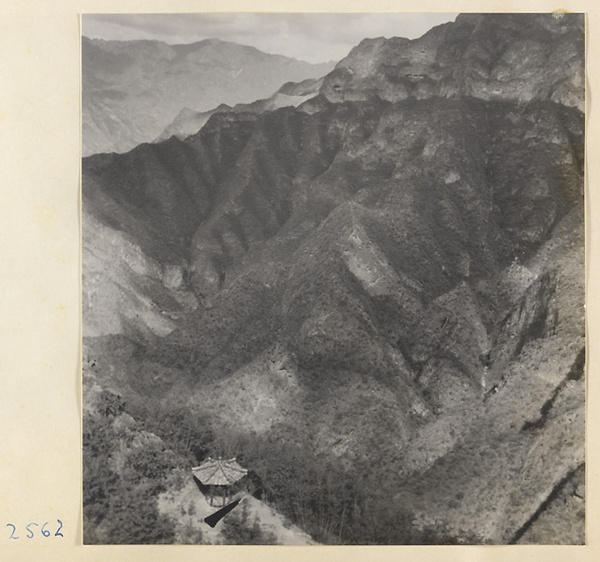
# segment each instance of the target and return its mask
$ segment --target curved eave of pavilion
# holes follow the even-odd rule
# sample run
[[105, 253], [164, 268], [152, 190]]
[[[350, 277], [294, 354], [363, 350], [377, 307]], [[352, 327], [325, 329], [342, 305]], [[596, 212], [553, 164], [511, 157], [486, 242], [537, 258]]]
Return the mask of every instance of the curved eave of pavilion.
[[245, 476], [249, 472], [243, 468], [236, 462], [235, 458], [227, 460], [209, 458], [197, 467], [192, 468], [192, 472], [200, 481], [203, 485], [211, 485], [224, 486], [233, 484]]

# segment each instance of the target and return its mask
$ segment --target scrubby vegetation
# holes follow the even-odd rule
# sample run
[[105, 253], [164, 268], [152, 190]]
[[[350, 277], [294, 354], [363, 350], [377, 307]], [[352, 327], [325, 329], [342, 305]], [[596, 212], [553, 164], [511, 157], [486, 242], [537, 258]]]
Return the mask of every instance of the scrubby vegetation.
[[222, 534], [225, 539], [225, 544], [250, 545], [258, 545], [277, 544], [276, 538], [273, 533], [263, 531], [256, 518], [252, 523], [250, 520], [248, 510], [245, 504], [242, 504], [242, 510], [233, 512], [223, 520]]
[[[159, 441], [141, 440], [137, 423], [124, 413], [125, 404], [113, 393], [105, 392], [100, 396], [99, 407], [100, 412], [97, 416], [86, 415], [84, 419], [83, 445], [85, 458], [83, 480], [84, 528], [84, 541], [89, 544], [108, 542], [118, 544], [167, 544], [173, 542], [174, 535], [172, 523], [157, 512], [156, 496], [165, 490], [167, 476], [177, 460]], [[122, 425], [129, 419], [127, 426]]]
[[[217, 438], [209, 420], [184, 409], [167, 409], [152, 400], [126, 402], [122, 397], [108, 391], [102, 391], [95, 402], [96, 414], [87, 413], [84, 419], [84, 539], [87, 544], [103, 543], [130, 544], [166, 544], [174, 541], [175, 522], [158, 513], [157, 498], [163, 491], [183, 486], [190, 467], [210, 454], [227, 456], [236, 451], [239, 462], [251, 470], [240, 486], [280, 512], [311, 535], [318, 542], [328, 544], [458, 544], [462, 539], [433, 531], [419, 532], [413, 529], [411, 511], [395, 498], [394, 483], [377, 481], [376, 471], [372, 476], [346, 470], [335, 457], [317, 455], [310, 443], [287, 443], [273, 432], [263, 437], [236, 437], [223, 432]], [[224, 519], [222, 534], [227, 544], [275, 544], [277, 537], [264, 532], [243, 506]], [[179, 536], [180, 543], [202, 543], [202, 533], [198, 530], [194, 506], [182, 506], [181, 518], [186, 524], [185, 536]]]

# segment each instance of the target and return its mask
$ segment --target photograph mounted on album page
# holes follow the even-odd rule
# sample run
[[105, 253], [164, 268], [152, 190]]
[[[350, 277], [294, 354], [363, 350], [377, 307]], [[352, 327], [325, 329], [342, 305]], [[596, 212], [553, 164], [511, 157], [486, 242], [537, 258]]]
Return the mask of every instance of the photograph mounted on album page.
[[595, 369], [595, 217], [596, 135], [591, 96], [597, 82], [596, 7], [585, 1], [561, 11], [545, 0], [498, 6], [491, 3], [408, 2], [393, 12], [387, 2], [211, 2], [149, 0], [141, 6], [128, 0], [34, 2], [0, 6], [0, 167], [6, 190], [0, 210], [0, 243], [3, 272], [0, 297], [6, 325], [0, 340], [0, 409], [3, 452], [0, 468], [0, 552], [7, 561], [192, 561], [203, 555], [215, 561], [342, 556], [350, 562], [376, 557], [424, 562], [461, 558], [589, 562], [600, 558], [596, 477], [598, 462]]

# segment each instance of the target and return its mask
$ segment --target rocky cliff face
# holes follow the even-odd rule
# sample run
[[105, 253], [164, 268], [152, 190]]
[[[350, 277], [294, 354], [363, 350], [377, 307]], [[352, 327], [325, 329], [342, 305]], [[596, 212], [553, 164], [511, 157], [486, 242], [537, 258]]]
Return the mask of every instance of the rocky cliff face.
[[213, 39], [185, 45], [170, 45], [157, 41], [107, 41], [82, 37], [83, 98], [82, 102], [83, 156], [104, 152], [125, 152], [144, 142], [150, 142], [157, 138], [166, 126], [186, 107], [195, 112], [209, 111], [223, 103], [230, 105], [249, 102], [272, 95], [285, 82], [321, 77], [332, 69], [332, 64], [312, 64], [281, 56], [267, 54], [250, 47]]
[[468, 96], [486, 100], [525, 102], [533, 100], [551, 100], [583, 111], [583, 95], [584, 77], [582, 64], [584, 44], [578, 39], [581, 33], [580, 22], [563, 18], [530, 18], [525, 22], [522, 14], [498, 14], [493, 18], [477, 14], [464, 14], [457, 17], [456, 22], [435, 28], [419, 39], [412, 41], [400, 38], [386, 39], [366, 39], [351, 52], [328, 76], [323, 92], [332, 101], [368, 99], [372, 94], [395, 102], [412, 96], [418, 98]]
[[[99, 155], [84, 160], [84, 335], [100, 384], [124, 395], [154, 397], [210, 416], [217, 431], [238, 440], [283, 451], [295, 443], [304, 443], [303, 458], [336, 464], [358, 490], [320, 541], [517, 543], [583, 541], [582, 489], [584, 401], [583, 184], [583, 17], [534, 15], [464, 15], [414, 41], [396, 38], [365, 40], [324, 79], [319, 95], [298, 106], [271, 111], [218, 113], [194, 136], [139, 147], [124, 155]], [[107, 336], [121, 349], [112, 358], [106, 351]], [[294, 521], [314, 530], [304, 510]], [[556, 536], [551, 528], [560, 518], [565, 528]], [[274, 476], [261, 472], [265, 488]]]

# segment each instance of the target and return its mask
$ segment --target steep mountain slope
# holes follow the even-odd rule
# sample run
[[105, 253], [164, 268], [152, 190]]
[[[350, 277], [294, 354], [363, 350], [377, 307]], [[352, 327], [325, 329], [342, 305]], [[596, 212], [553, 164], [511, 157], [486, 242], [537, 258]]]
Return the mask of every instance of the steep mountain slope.
[[83, 156], [101, 152], [126, 152], [142, 142], [151, 142], [185, 107], [197, 111], [207, 111], [221, 104], [247, 103], [270, 95], [286, 82], [322, 77], [334, 66], [328, 63], [316, 65], [277, 55], [270, 55], [248, 46], [212, 39], [184, 45], [170, 45], [157, 41], [107, 41], [82, 37], [83, 98], [82, 102]]
[[555, 541], [551, 522], [564, 517], [560, 541], [578, 543], [584, 535], [580, 506], [584, 416], [583, 169], [583, 17], [530, 15], [464, 15], [414, 41], [395, 38], [362, 41], [324, 80], [318, 95], [298, 106], [262, 112], [238, 111], [214, 113], [197, 135], [139, 147], [125, 155], [97, 155], [84, 160], [84, 272], [98, 272], [84, 283], [85, 346], [98, 385], [135, 403], [140, 400], [202, 416], [213, 433], [211, 447], [224, 447], [250, 467], [265, 497], [320, 542], [402, 543]]

